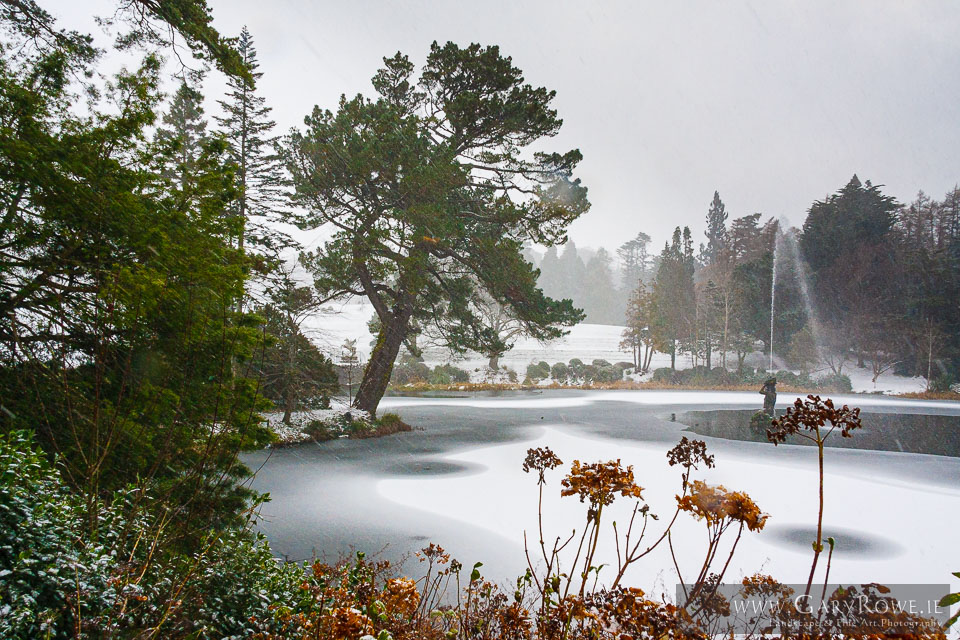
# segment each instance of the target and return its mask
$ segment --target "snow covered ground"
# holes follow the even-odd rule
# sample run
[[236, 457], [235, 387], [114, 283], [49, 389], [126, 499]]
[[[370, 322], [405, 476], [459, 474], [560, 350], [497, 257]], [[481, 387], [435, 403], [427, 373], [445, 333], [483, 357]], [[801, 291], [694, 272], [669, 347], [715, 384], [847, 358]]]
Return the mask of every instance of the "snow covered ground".
[[[485, 530], [522, 564], [525, 559], [516, 545], [525, 532], [536, 539], [537, 492], [534, 479], [519, 469], [527, 448], [550, 446], [566, 463], [552, 474], [545, 496], [545, 530], [550, 539], [583, 527], [584, 507], [574, 498], [561, 498], [559, 482], [574, 459], [586, 462], [616, 459], [634, 467], [637, 483], [644, 488], [644, 499], [662, 519], [651, 523], [648, 541], [655, 540], [675, 506], [681, 483], [677, 469], [668, 466], [665, 455], [672, 443], [603, 437], [590, 427], [572, 429], [565, 421], [545, 424], [524, 440], [456, 451], [437, 459], [436, 463], [465, 464], [478, 471], [454, 476], [410, 476], [379, 480], [376, 488], [382, 497], [410, 509], [453, 519]], [[825, 534], [838, 540], [831, 568], [831, 582], [946, 583], [952, 580], [943, 561], [951, 556], [956, 543], [956, 513], [960, 512], [960, 487], [956, 483], [959, 460], [947, 457], [878, 451], [827, 449]], [[817, 462], [815, 450], [789, 445], [724, 441], [708, 438], [717, 466], [694, 472], [693, 478], [747, 492], [771, 518], [763, 532], [745, 533], [725, 580], [731, 583], [759, 571], [785, 582], [804, 583], [809, 569], [817, 509]], [[391, 407], [439, 405], [497, 408], [524, 407], [561, 415], [572, 407], [609, 401], [661, 407], [670, 406], [757, 404], [752, 394], [742, 392], [662, 391], [611, 392], [597, 391], [572, 397], [440, 399], [388, 398]], [[703, 559], [705, 534], [703, 524], [682, 513], [672, 537], [684, 578], [696, 573]], [[629, 583], [671, 594], [677, 579], [667, 547], [660, 548], [629, 573]], [[898, 407], [905, 412], [938, 409], [960, 414], [960, 403], [860, 397], [848, 398], [863, 407]], [[616, 567], [616, 555], [612, 528], [600, 538], [599, 562]], [[630, 518], [625, 499], [604, 514], [623, 528]], [[906, 475], [902, 470], [919, 464], [939, 471], [922, 476]], [[652, 410], [638, 405], [638, 414]]]
[[347, 403], [346, 398], [331, 398], [329, 409], [316, 409], [294, 412], [291, 417], [291, 424], [286, 424], [282, 421], [283, 417], [283, 411], [268, 412], [263, 415], [271, 429], [276, 435], [280, 444], [290, 444], [309, 441], [313, 438], [303, 431], [314, 421], [322, 423], [333, 429], [345, 422], [345, 416], [348, 412], [353, 420], [360, 420], [366, 422], [371, 422], [370, 414], [364, 411], [360, 411], [352, 407]]
[[[603, 359], [612, 363], [631, 360], [630, 354], [619, 350], [622, 327], [592, 324], [580, 324], [571, 328], [568, 335], [561, 339], [543, 344], [531, 339], [522, 339], [500, 359], [500, 364], [515, 370], [522, 380], [528, 364], [542, 360], [552, 364], [577, 358], [587, 363], [595, 359]], [[348, 303], [330, 306], [304, 323], [304, 332], [326, 353], [337, 360], [344, 340], [355, 339], [362, 357], [368, 357], [373, 339], [366, 325], [374, 314], [372, 306], [365, 301], [355, 300]], [[924, 391], [927, 382], [921, 377], [908, 378], [885, 372], [874, 384], [870, 369], [859, 369], [849, 362], [843, 372], [850, 377], [854, 391], [868, 393], [903, 393]], [[474, 381], [483, 381], [488, 359], [478, 354], [469, 354], [465, 357], [454, 357], [447, 349], [427, 347], [424, 351], [424, 361], [431, 366], [450, 362], [470, 372]], [[651, 368], [668, 367], [670, 363], [669, 355], [658, 353], [653, 356]], [[747, 365], [764, 368], [768, 363], [765, 355], [757, 353], [748, 358]], [[691, 366], [689, 358], [680, 355], [676, 365], [682, 369]]]

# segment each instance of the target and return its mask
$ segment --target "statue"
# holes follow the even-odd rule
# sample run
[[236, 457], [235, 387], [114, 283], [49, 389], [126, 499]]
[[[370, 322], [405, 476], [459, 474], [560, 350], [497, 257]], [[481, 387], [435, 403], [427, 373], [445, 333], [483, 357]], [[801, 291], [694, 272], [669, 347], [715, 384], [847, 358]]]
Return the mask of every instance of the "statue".
[[763, 412], [775, 418], [775, 406], [777, 397], [776, 386], [777, 381], [775, 377], [771, 377], [764, 383], [759, 392], [760, 394], [764, 395]]

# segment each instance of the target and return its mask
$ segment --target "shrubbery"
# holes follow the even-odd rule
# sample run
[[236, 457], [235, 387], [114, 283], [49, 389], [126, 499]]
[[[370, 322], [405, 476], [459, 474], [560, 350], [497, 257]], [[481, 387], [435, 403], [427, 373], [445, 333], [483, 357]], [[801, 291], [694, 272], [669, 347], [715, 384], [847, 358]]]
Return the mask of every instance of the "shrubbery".
[[844, 393], [852, 391], [852, 383], [849, 377], [843, 374], [830, 374], [817, 378], [815, 384], [816, 388], [821, 390]]
[[571, 374], [570, 370], [567, 365], [561, 362], [557, 362], [551, 368], [551, 378], [555, 383], [562, 384], [568, 382]]
[[158, 637], [247, 637], [259, 631], [281, 630], [270, 622], [251, 623], [251, 619], [270, 621], [276, 616], [271, 605], [298, 607], [305, 597], [299, 587], [305, 575], [302, 568], [277, 562], [263, 538], [243, 529], [229, 529], [204, 541], [198, 554], [180, 554], [156, 542], [163, 536], [164, 524], [148, 518], [138, 506], [145, 497], [133, 491], [118, 491], [112, 501], [91, 505], [69, 490], [27, 433], [16, 430], [0, 437], [0, 638], [69, 638], [131, 637], [163, 623]]
[[936, 376], [930, 381], [929, 390], [936, 393], [946, 393], [952, 391], [955, 383], [955, 379], [950, 373], [943, 373], [937, 376]]
[[851, 392], [852, 384], [847, 375], [828, 375], [814, 379], [805, 373], [798, 374], [785, 370], [770, 373], [762, 369], [743, 368], [740, 374], [719, 367], [708, 369], [702, 365], [691, 369], [674, 370], [667, 367], [655, 369], [652, 375], [652, 381], [657, 383], [682, 386], [723, 386], [760, 385], [770, 377], [776, 377], [778, 384], [789, 387], [836, 392]]
[[550, 364], [544, 361], [541, 361], [536, 363], [532, 363], [527, 366], [526, 375], [531, 381], [537, 381], [549, 378], [551, 375], [551, 369]]
[[468, 372], [453, 365], [449, 364], [437, 365], [431, 372], [428, 380], [430, 384], [442, 385], [456, 383], [464, 383], [470, 381], [470, 377]]
[[425, 384], [444, 385], [470, 382], [470, 376], [468, 372], [449, 363], [435, 366], [433, 369], [418, 359], [406, 356], [395, 364], [391, 377], [391, 383], [396, 386], [402, 386], [410, 384]]
[[[586, 553], [561, 572], [562, 540], [527, 551], [530, 564], [539, 568], [520, 577], [512, 594], [483, 579], [477, 562], [470, 571], [433, 543], [416, 554], [423, 564], [420, 579], [398, 578], [389, 562], [368, 562], [360, 552], [352, 562], [307, 566], [275, 560], [263, 538], [239, 527], [205, 539], [197, 553], [179, 553], [153, 544], [164, 526], [138, 514], [136, 492], [117, 492], [114, 502], [91, 506], [64, 487], [59, 475], [23, 431], [0, 437], [0, 637], [13, 639], [131, 637], [304, 639], [339, 640], [369, 636], [384, 640], [439, 640], [464, 637], [526, 639], [657, 637], [708, 638], [726, 601], [715, 590], [727, 567], [714, 567], [713, 557], [723, 538], [733, 554], [744, 530], [761, 531], [768, 517], [747, 494], [692, 478], [692, 473], [715, 464], [704, 443], [685, 438], [667, 454], [668, 464], [680, 468], [680, 491], [672, 518], [654, 519], [630, 467], [623, 467], [619, 460], [586, 464], [575, 460], [559, 484], [561, 497], [579, 498], [591, 514], [579, 538]], [[674, 604], [658, 601], [622, 583], [626, 570], [647, 556], [643, 533], [651, 526], [665, 529], [648, 548], [659, 546], [679, 516], [701, 522], [707, 533], [706, 561], [683, 598]], [[924, 631], [915, 638], [943, 638], [938, 628], [919, 625], [925, 621], [887, 606], [869, 609], [886, 613], [859, 618], [819, 613], [812, 615], [791, 606], [793, 592], [770, 576], [757, 574], [743, 579], [744, 593], [761, 593], [779, 605], [768, 622], [781, 627], [814, 629], [817, 637], [836, 637], [841, 626], [846, 637], [867, 637], [859, 631], [885, 626], [894, 621]], [[606, 505], [624, 499], [635, 504], [626, 532], [613, 531], [624, 553], [610, 569], [608, 587], [592, 582], [596, 546]], [[529, 449], [522, 468], [533, 475], [542, 498], [549, 474], [564, 463], [549, 449]], [[819, 423], [789, 413], [769, 428], [783, 433]], [[863, 596], [889, 606], [883, 586], [863, 585]], [[849, 595], [860, 596], [854, 587], [831, 594], [839, 612]], [[383, 426], [404, 424], [388, 413], [380, 420]], [[806, 589], [811, 591], [818, 550]], [[856, 419], [857, 410], [840, 409]], [[717, 607], [704, 607], [718, 598]]]

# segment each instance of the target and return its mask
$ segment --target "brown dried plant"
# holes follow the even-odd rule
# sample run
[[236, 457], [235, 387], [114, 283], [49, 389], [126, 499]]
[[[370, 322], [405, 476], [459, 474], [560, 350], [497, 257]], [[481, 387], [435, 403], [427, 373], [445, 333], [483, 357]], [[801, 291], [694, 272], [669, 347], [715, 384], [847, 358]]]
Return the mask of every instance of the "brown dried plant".
[[[561, 483], [561, 497], [577, 497], [586, 507], [586, 519], [572, 563], [561, 567], [561, 553], [578, 538], [575, 530], [565, 540], [558, 535], [549, 546], [543, 531], [543, 492], [548, 482], [548, 472], [564, 464], [549, 448], [528, 449], [522, 470], [536, 473], [540, 499], [538, 516], [542, 567], [536, 568], [524, 536], [528, 568], [511, 595], [482, 577], [478, 562], [467, 577], [461, 564], [441, 547], [432, 543], [415, 555], [425, 569], [419, 581], [392, 575], [389, 563], [368, 561], [360, 553], [354, 562], [331, 566], [316, 562], [301, 586], [301, 602], [295, 607], [275, 607], [271, 630], [279, 624], [285, 631], [255, 634], [262, 640], [298, 639], [457, 640], [629, 640], [637, 638], [706, 638], [732, 635], [731, 605], [718, 590], [744, 531], [761, 531], [769, 518], [747, 494], [690, 478], [694, 470], [715, 465], [703, 442], [685, 438], [666, 455], [669, 465], [681, 467], [681, 487], [673, 516], [653, 543], [640, 549], [649, 525], [659, 520], [644, 502], [632, 468], [619, 460], [586, 464], [575, 461]], [[895, 623], [902, 631], [896, 637], [943, 640], [945, 634], [925, 620], [890, 607], [890, 614], [856, 616], [816, 615], [797, 606], [792, 590], [771, 577], [758, 574], [742, 580], [741, 595], [776, 603], [773, 613], [738, 621], [737, 633], [746, 638], [787, 637], [815, 640], [837, 637], [878, 638], [876, 629]], [[666, 540], [679, 575], [680, 567], [673, 550], [671, 530], [681, 512], [703, 522], [708, 534], [706, 557], [683, 602], [670, 603], [649, 599], [642, 589], [620, 586], [625, 570]], [[771, 438], [780, 443], [790, 433], [804, 434], [821, 443], [835, 428], [846, 434], [859, 426], [859, 412], [811, 397], [774, 423]], [[604, 510], [619, 498], [635, 503], [629, 525], [623, 537], [612, 522], [617, 548], [617, 573], [608, 586], [601, 586], [594, 558]], [[878, 585], [863, 585], [863, 590], [839, 589], [827, 601], [841, 610], [854, 599], [883, 600], [885, 591]], [[725, 534], [737, 530], [722, 568], [713, 572], [719, 549], [726, 545]]]
[[[786, 441], [788, 436], [793, 435], [809, 441], [817, 445], [819, 478], [818, 493], [819, 502], [816, 539], [813, 543], [814, 555], [804, 596], [809, 596], [819, 557], [823, 549], [824, 475], [824, 443], [834, 431], [839, 430], [841, 436], [845, 438], [852, 437], [851, 432], [862, 427], [859, 408], [851, 408], [846, 405], [837, 408], [830, 397], [823, 401], [819, 395], [808, 395], [806, 400], [798, 398], [792, 407], [788, 408], [783, 416], [772, 421], [771, 428], [767, 430], [767, 437], [775, 446]], [[829, 576], [829, 563], [824, 584]], [[833, 547], [831, 543], [831, 557]]]

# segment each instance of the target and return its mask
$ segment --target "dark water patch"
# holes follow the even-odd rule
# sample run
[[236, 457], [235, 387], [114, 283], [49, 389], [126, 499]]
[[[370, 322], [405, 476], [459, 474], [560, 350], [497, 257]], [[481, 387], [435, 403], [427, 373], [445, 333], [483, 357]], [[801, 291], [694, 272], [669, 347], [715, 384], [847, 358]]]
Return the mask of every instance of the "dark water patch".
[[398, 463], [390, 466], [385, 469], [386, 474], [397, 476], [421, 476], [444, 475], [473, 475], [481, 472], [485, 469], [484, 465], [438, 460], [413, 460]]
[[[899, 543], [872, 533], [834, 527], [824, 526], [823, 535], [825, 553], [830, 550], [826, 541], [830, 537], [834, 538], [835, 544], [833, 554], [840, 557], [863, 558], [892, 558], [902, 554], [906, 550]], [[803, 552], [812, 552], [812, 545], [816, 538], [816, 527], [804, 525], [769, 525], [764, 529], [763, 540], [769, 543]]]
[[[854, 430], [851, 438], [843, 438], [836, 432], [826, 439], [826, 447], [890, 451], [960, 457], [960, 416], [886, 413], [861, 413], [863, 428]], [[707, 436], [732, 440], [768, 442], [764, 429], [751, 427], [751, 420], [756, 410], [714, 410], [710, 411], [690, 411], [676, 414], [676, 421], [688, 426], [687, 431]], [[786, 443], [808, 446], [815, 446], [810, 441], [798, 436], [789, 436]]]

